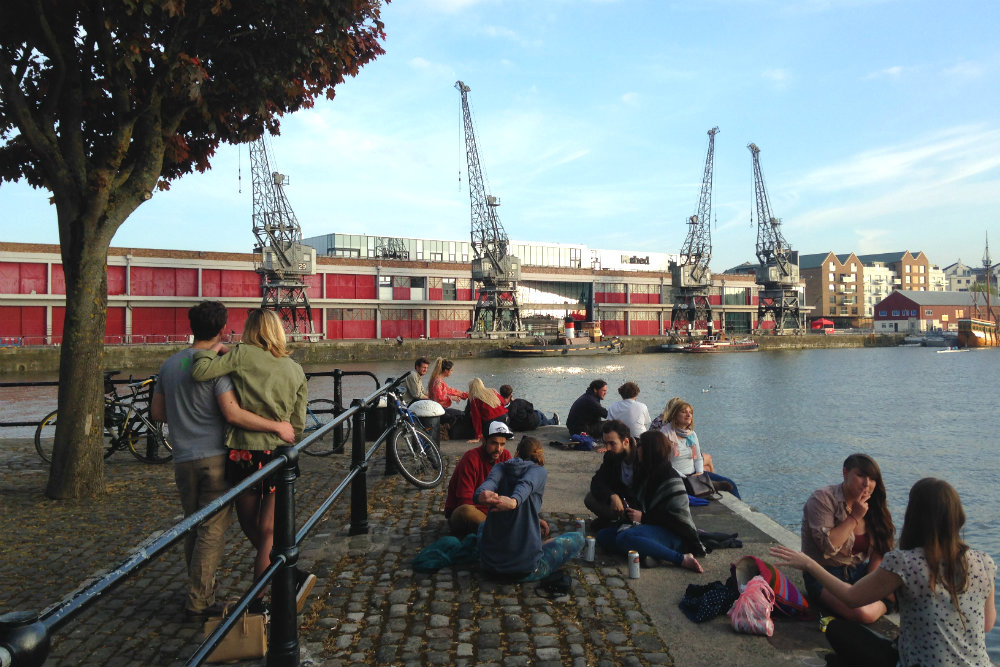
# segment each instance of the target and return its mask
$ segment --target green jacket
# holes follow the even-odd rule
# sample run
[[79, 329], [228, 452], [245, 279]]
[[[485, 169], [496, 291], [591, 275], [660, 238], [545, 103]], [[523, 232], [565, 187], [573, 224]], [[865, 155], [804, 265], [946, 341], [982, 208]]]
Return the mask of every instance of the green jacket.
[[[276, 358], [270, 352], [255, 346], [241, 343], [231, 347], [227, 353], [220, 356], [210, 349], [195, 353], [191, 376], [199, 382], [230, 374], [241, 407], [262, 417], [276, 421], [287, 421], [291, 423], [298, 441], [301, 437], [305, 422], [306, 406], [308, 396], [305, 375], [300, 365], [288, 357]], [[260, 451], [272, 450], [286, 443], [273, 433], [247, 431], [230, 427], [227, 432], [226, 446], [230, 448]]]

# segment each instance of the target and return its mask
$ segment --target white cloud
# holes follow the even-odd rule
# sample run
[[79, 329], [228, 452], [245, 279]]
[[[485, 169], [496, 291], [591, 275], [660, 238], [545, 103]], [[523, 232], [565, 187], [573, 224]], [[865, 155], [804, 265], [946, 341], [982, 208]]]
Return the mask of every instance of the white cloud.
[[622, 97], [622, 102], [629, 106], [639, 106], [640, 96], [637, 92], [626, 92]]
[[865, 78], [867, 80], [888, 78], [893, 79], [898, 79], [904, 73], [905, 69], [900, 66], [894, 66], [886, 68], [868, 74]]
[[791, 78], [790, 74], [787, 70], [779, 68], [766, 70], [761, 73], [762, 78], [771, 83], [776, 89], [783, 90], [788, 86]]
[[982, 78], [985, 74], [985, 67], [980, 63], [967, 61], [963, 61], [944, 69], [943, 73], [946, 77], [958, 80], [966, 80]]

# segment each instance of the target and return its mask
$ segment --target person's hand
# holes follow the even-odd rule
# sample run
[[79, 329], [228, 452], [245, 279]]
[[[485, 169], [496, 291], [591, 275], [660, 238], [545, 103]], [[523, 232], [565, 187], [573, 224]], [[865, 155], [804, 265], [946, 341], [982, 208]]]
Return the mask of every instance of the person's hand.
[[465, 400], [468, 399], [469, 395], [468, 392], [461, 392], [460, 397], [461, 395], [461, 400]]
[[863, 520], [867, 513], [868, 509], [868, 501], [870, 494], [866, 491], [855, 502], [849, 515], [852, 518], [859, 523]]
[[550, 533], [550, 529], [548, 523], [543, 519], [539, 519], [539, 523], [541, 534], [542, 539], [547, 539]]
[[615, 512], [620, 514], [626, 510], [619, 495], [615, 494], [612, 494], [609, 501], [611, 509]]
[[810, 557], [799, 551], [793, 550], [781, 545], [774, 545], [769, 548], [769, 554], [778, 560], [777, 565], [786, 565], [799, 570], [805, 571], [810, 564], [814, 562]]
[[230, 349], [225, 344], [220, 341], [211, 347], [210, 349], [220, 355], [227, 353]]
[[[517, 501], [511, 497], [505, 496], [499, 496], [492, 492], [489, 492], [496, 498], [487, 503], [491, 506], [494, 511], [509, 511], [517, 508]], [[479, 496], [483, 499], [485, 491]]]
[[499, 499], [499, 495], [495, 492], [491, 490], [483, 490], [479, 495], [479, 502], [484, 505], [491, 506], [496, 506]]
[[476, 443], [480, 442], [480, 439], [476, 438], [477, 439], [470, 439], [465, 442], [467, 443]]
[[288, 421], [277, 422], [274, 431], [274, 433], [285, 442], [292, 445], [295, 441], [295, 434], [292, 426]]
[[642, 520], [643, 513], [640, 511], [632, 508], [628, 508], [625, 512], [626, 517], [634, 524], [640, 524]]

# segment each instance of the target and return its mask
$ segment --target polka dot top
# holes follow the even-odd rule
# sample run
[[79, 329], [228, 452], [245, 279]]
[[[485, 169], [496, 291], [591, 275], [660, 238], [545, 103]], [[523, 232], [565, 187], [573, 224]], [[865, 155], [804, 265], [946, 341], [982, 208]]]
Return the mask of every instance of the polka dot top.
[[886, 553], [881, 567], [899, 576], [904, 584], [896, 592], [900, 608], [899, 665], [933, 665], [941, 667], [979, 666], [987, 667], [991, 665], [985, 646], [985, 604], [992, 590], [997, 566], [988, 554], [970, 549], [967, 553], [969, 564], [967, 589], [957, 597], [965, 619], [964, 626], [947, 590], [938, 582], [933, 593], [929, 585], [929, 571], [922, 547], [910, 550], [896, 550]]

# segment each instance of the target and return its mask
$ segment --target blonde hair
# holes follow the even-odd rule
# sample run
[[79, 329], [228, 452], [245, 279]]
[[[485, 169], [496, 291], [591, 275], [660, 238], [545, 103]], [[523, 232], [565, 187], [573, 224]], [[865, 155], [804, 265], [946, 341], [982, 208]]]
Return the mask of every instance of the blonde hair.
[[661, 416], [661, 420], [665, 423], [669, 423], [671, 420], [667, 417], [670, 413], [672, 408], [679, 402], [684, 400], [680, 397], [672, 397], [667, 402], [663, 411], [660, 416]]
[[433, 386], [437, 379], [443, 372], [443, 367], [444, 357], [437, 357], [433, 365], [433, 368], [431, 372], [430, 377], [428, 384], [429, 387]]
[[541, 466], [545, 466], [545, 458], [542, 443], [536, 438], [529, 436], [523, 436], [518, 445], [516, 451], [516, 457], [523, 459], [521, 460], [531, 461]]
[[686, 407], [691, 409], [692, 415], [692, 419], [687, 428], [690, 429], [694, 429], [693, 406], [685, 401], [678, 399], [671, 399], [670, 403], [668, 403], [669, 409], [669, 413], [664, 422], [672, 424], [678, 413]]
[[288, 355], [285, 332], [280, 319], [273, 310], [258, 309], [250, 311], [246, 320], [242, 337], [242, 341], [270, 352], [275, 357], [280, 358]]
[[480, 378], [474, 378], [469, 384], [469, 395], [470, 399], [477, 399], [487, 405], [491, 408], [495, 408], [499, 406], [502, 401], [495, 391], [486, 387]]

